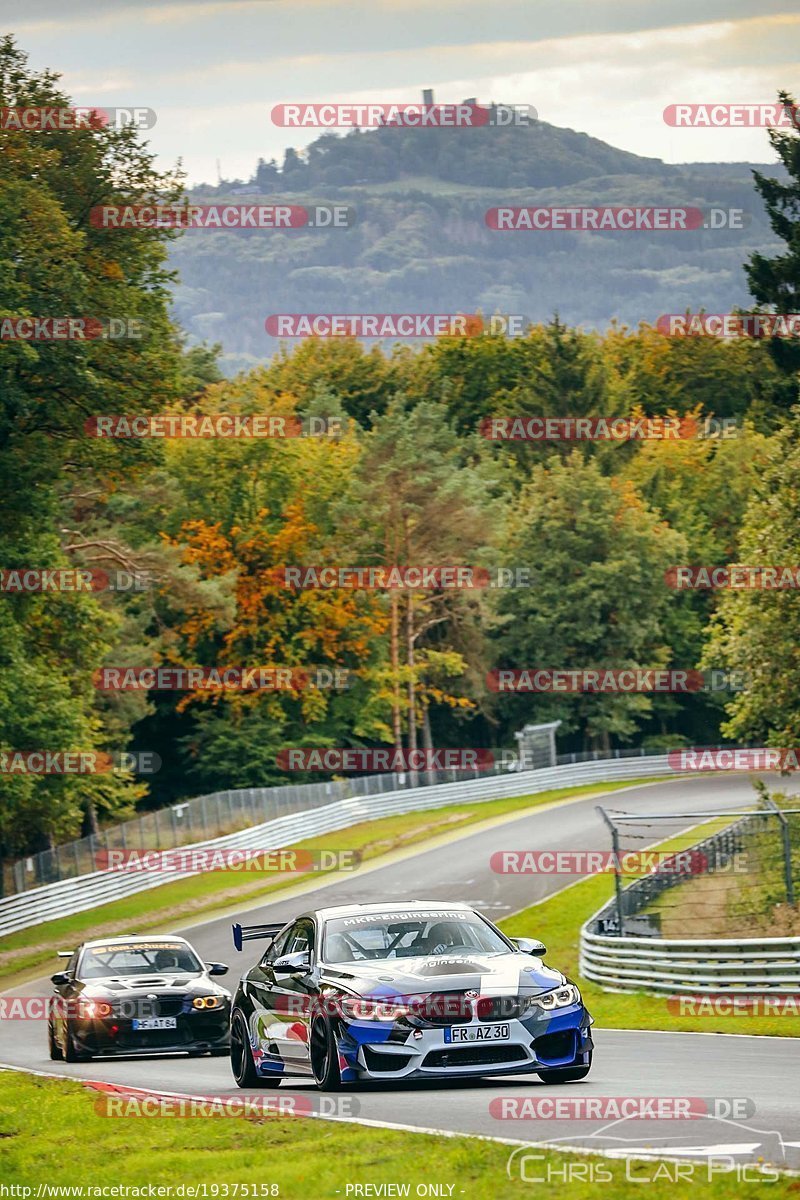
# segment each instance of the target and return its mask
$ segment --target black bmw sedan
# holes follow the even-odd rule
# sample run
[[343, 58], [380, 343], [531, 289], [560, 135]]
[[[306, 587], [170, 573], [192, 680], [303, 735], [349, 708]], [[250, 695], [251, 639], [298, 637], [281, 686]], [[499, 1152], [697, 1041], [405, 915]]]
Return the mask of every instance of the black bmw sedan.
[[177, 936], [129, 936], [83, 942], [76, 950], [58, 952], [68, 960], [63, 969], [51, 977], [55, 989], [47, 1022], [50, 1059], [72, 1062], [85, 1061], [95, 1056], [187, 1052], [191, 1055], [229, 1055], [230, 993], [210, 977], [225, 974], [229, 967], [220, 963], [204, 963], [186, 940]]

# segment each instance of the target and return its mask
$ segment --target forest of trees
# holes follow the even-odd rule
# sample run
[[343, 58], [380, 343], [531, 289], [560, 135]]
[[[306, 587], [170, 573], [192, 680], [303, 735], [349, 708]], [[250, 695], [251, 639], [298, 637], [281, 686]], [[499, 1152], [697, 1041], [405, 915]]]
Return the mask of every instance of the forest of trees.
[[[0, 850], [14, 856], [133, 812], [204, 792], [280, 781], [277, 753], [286, 746], [509, 746], [525, 721], [561, 719], [562, 748], [693, 745], [736, 738], [787, 746], [800, 730], [798, 598], [794, 592], [676, 592], [663, 577], [672, 564], [799, 563], [797, 366], [784, 347], [762, 340], [666, 337], [651, 327], [614, 325], [604, 334], [575, 330], [554, 315], [517, 340], [490, 335], [378, 350], [352, 340], [310, 341], [226, 380], [211, 348], [188, 348], [168, 306], [176, 283], [167, 259], [176, 235], [158, 228], [109, 233], [89, 224], [90, 205], [180, 194], [180, 179], [161, 176], [133, 131], [99, 130], [0, 135], [0, 315], [85, 313], [142, 318], [146, 335], [138, 342], [3, 343], [0, 352], [0, 477], [6, 500], [0, 520], [0, 567], [80, 565], [140, 574], [148, 586], [127, 592], [5, 594], [0, 599], [0, 748], [153, 750], [164, 765], [150, 781], [130, 775], [0, 777]], [[748, 672], [747, 686], [733, 695], [508, 695], [491, 692], [486, 673], [501, 666], [718, 668]], [[492, 415], [618, 416], [638, 414], [731, 418], [736, 436], [618, 443], [495, 442], [480, 436], [481, 420]], [[106, 665], [345, 668], [353, 685], [343, 690], [106, 692], [95, 687], [95, 671]], [[275, 574], [284, 565], [455, 564], [528, 570], [532, 586], [491, 590], [291, 590]], [[336, 417], [336, 435], [258, 439], [103, 439], [87, 435], [87, 423], [99, 415], [166, 413]], [[799, 139], [795, 134], [772, 134], [788, 182], [757, 181], [784, 257], [756, 256], [747, 267], [755, 300], [783, 312], [797, 312]], [[32, 73], [12, 40], [0, 43], [0, 105], [67, 104], [55, 76]]]

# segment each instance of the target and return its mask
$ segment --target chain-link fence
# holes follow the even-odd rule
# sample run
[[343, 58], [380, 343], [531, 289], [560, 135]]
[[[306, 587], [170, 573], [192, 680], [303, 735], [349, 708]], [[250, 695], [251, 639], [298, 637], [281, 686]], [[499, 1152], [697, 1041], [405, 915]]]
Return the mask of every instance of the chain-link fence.
[[[223, 791], [190, 799], [102, 829], [99, 834], [76, 839], [4, 865], [0, 874], [0, 895], [12, 895], [41, 885], [77, 877], [95, 871], [107, 850], [131, 849], [148, 850], [170, 849], [232, 833], [274, 818], [354, 797], [385, 794], [414, 786], [427, 786], [507, 773], [521, 767], [517, 750], [496, 751], [494, 766], [472, 770], [427, 770], [419, 772], [415, 780], [410, 772], [402, 774], [387, 773], [321, 782]], [[605, 752], [598, 750], [558, 755], [556, 762], [539, 765], [563, 765], [604, 760], [646, 756], [644, 748]], [[659, 754], [658, 750], [648, 750], [647, 754]]]
[[592, 927], [596, 934], [667, 939], [698, 938], [729, 938], [759, 936], [790, 937], [800, 935], [800, 811], [767, 801], [763, 810], [732, 819], [737, 814], [715, 815], [700, 827], [707, 835], [698, 841], [698, 830], [671, 839], [663, 851], [648, 854], [645, 850], [669, 835], [669, 826], [685, 826], [694, 814], [647, 817], [601, 811], [610, 830], [615, 866], [615, 897], [597, 916]]

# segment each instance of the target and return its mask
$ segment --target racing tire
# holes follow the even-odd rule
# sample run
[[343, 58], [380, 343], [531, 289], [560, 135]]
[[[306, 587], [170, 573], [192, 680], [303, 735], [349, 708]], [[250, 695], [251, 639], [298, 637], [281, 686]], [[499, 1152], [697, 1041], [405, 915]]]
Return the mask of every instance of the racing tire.
[[231, 1066], [235, 1082], [241, 1089], [276, 1087], [280, 1085], [280, 1076], [276, 1074], [275, 1078], [265, 1077], [258, 1074], [253, 1060], [247, 1023], [242, 1013], [237, 1010], [233, 1015], [231, 1029], [231, 1045], [230, 1054]]
[[63, 1052], [55, 1037], [55, 1033], [52, 1022], [48, 1021], [47, 1031], [48, 1033], [48, 1047], [50, 1060], [55, 1061], [63, 1061], [64, 1057]]
[[312, 1022], [309, 1034], [309, 1053], [313, 1076], [318, 1089], [322, 1091], [339, 1091], [344, 1086], [341, 1076], [338, 1052], [331, 1023], [321, 1016]]
[[545, 1084], [558, 1084], [576, 1082], [585, 1078], [590, 1073], [592, 1062], [592, 1055], [590, 1051], [588, 1064], [579, 1066], [539, 1071], [539, 1077]]
[[76, 1045], [68, 1023], [65, 1025], [65, 1043], [63, 1055], [64, 1060], [69, 1063], [77, 1063], [90, 1061], [92, 1055], [79, 1049]]

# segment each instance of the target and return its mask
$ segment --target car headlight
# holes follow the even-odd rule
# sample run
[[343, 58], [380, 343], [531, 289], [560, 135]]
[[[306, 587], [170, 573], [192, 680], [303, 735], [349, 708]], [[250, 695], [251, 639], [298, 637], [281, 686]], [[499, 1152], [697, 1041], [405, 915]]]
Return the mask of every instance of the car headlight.
[[217, 1009], [222, 1007], [224, 1002], [222, 997], [216, 996], [198, 996], [193, 999], [192, 1004], [193, 1008], [198, 1009]]
[[390, 1022], [413, 1012], [412, 1007], [406, 1004], [384, 1001], [354, 998], [342, 998], [339, 1003], [344, 1016], [352, 1020], [361, 1020]]
[[112, 1008], [111, 1004], [105, 1001], [99, 1000], [79, 999], [78, 1012], [80, 1017], [84, 1019], [106, 1018], [112, 1014]]
[[534, 1003], [548, 1011], [565, 1007], [581, 1002], [581, 994], [578, 988], [572, 984], [567, 984], [534, 998]]

